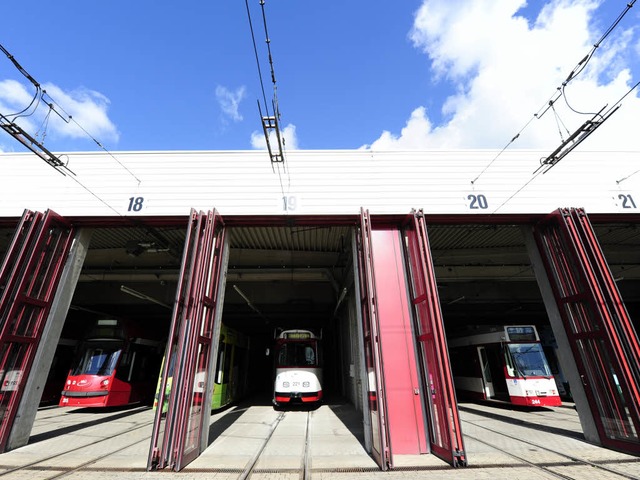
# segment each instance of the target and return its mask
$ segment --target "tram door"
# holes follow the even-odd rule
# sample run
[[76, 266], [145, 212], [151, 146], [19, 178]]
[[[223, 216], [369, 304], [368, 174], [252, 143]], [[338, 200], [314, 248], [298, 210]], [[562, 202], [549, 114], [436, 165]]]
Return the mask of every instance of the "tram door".
[[51, 210], [45, 213], [25, 211], [0, 268], [0, 366], [0, 452], [5, 451], [16, 415], [48, 316], [73, 239], [73, 228]]
[[224, 226], [221, 218], [216, 211], [205, 213], [192, 210], [187, 231], [170, 330], [161, 377], [147, 469], [158, 469], [169, 467], [178, 471], [200, 455], [206, 444], [210, 414], [212, 379], [209, 374], [215, 347], [217, 342], [213, 334], [219, 334], [219, 318], [221, 314], [224, 282], [220, 282], [221, 274], [226, 265], [224, 247]]
[[640, 454], [640, 345], [621, 297], [586, 214], [583, 209], [559, 209], [534, 226], [534, 236], [543, 261], [583, 385], [601, 442], [604, 446], [636, 454]]
[[361, 209], [361, 224], [357, 234], [359, 285], [359, 292], [361, 308], [368, 390], [368, 408], [371, 422], [372, 438], [372, 455], [383, 470], [387, 470], [392, 464], [389, 436], [380, 340], [379, 335], [379, 327], [378, 309], [376, 297], [375, 277], [371, 244], [371, 225], [368, 211]]
[[491, 373], [491, 369], [490, 364], [485, 347], [479, 346], [477, 349], [481, 370], [482, 372], [483, 386], [485, 393], [486, 398], [491, 398], [495, 396], [495, 392]]
[[445, 334], [443, 320], [424, 217], [421, 211], [410, 214], [409, 223], [405, 230], [407, 254], [411, 278], [411, 301], [413, 305], [416, 322], [416, 334], [423, 379], [423, 390], [428, 389], [430, 394], [421, 396], [430, 419], [429, 426], [431, 448], [435, 454], [453, 466], [465, 466], [467, 462], [465, 453], [459, 416]]

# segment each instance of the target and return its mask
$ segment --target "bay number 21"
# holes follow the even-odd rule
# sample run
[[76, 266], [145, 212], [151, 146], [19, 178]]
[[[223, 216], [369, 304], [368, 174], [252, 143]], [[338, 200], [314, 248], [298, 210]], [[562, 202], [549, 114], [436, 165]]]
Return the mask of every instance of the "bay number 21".
[[636, 204], [633, 198], [630, 194], [620, 194], [619, 193], [618, 198], [622, 202], [621, 207], [624, 209], [629, 209], [633, 208], [633, 209], [637, 208]]

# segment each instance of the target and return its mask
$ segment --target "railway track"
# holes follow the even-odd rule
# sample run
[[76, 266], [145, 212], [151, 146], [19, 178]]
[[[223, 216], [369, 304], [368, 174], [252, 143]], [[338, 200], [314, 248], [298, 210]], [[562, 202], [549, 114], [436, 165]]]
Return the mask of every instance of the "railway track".
[[[50, 480], [64, 477], [85, 470], [92, 465], [110, 456], [143, 442], [149, 443], [151, 426], [154, 422], [146, 419], [142, 420], [133, 420], [132, 425], [97, 439], [93, 436], [91, 429], [99, 427], [93, 422], [83, 428], [77, 429], [78, 433], [85, 429], [87, 441], [77, 445], [17, 466], [0, 466], [5, 468], [0, 472], [0, 477], [9, 477], [16, 472], [25, 471], [40, 472], [39, 480]], [[116, 448], [105, 448], [103, 453], [98, 455], [92, 454], [86, 455], [87, 460], [82, 461], [83, 452], [89, 452], [97, 446], [106, 445], [116, 443]], [[116, 440], [132, 434], [142, 436], [126, 443], [121, 443]], [[151, 409], [150, 408], [137, 409], [131, 413], [131, 416]], [[45, 476], [47, 471], [56, 471], [50, 475]]]
[[[576, 471], [575, 466], [582, 465], [598, 471], [591, 470], [591, 474], [598, 478], [605, 478], [599, 475], [607, 474], [607, 478], [616, 479], [640, 480], [640, 476], [623, 472], [617, 469], [611, 468], [598, 462], [594, 462], [526, 439], [524, 435], [518, 436], [509, 434], [497, 429], [488, 427], [477, 421], [469, 420], [462, 420], [463, 424], [471, 425], [488, 433], [487, 437], [470, 434], [468, 427], [465, 431], [464, 438], [470, 438], [499, 452], [551, 476], [565, 480], [581, 480], [585, 478], [585, 473]], [[541, 460], [541, 451], [556, 457], [553, 461]], [[501, 439], [508, 439], [510, 449], [498, 447], [502, 443]], [[563, 473], [559, 470], [565, 467], [573, 467], [571, 473]], [[518, 444], [527, 446], [521, 449], [515, 448]], [[640, 458], [629, 462], [640, 464]], [[532, 427], [521, 427], [532, 430]]]
[[[295, 412], [280, 412], [275, 421], [271, 424], [269, 432], [258, 450], [246, 465], [244, 471], [239, 475], [238, 480], [246, 480], [251, 478], [252, 474], [259, 471], [262, 472], [262, 469], [258, 470], [258, 466], [261, 459], [265, 457], [265, 452], [273, 438], [276, 431], [279, 427], [282, 428], [282, 423], [286, 416]], [[310, 453], [310, 423], [312, 412], [306, 412], [306, 419], [304, 423], [304, 442], [300, 461], [299, 474], [299, 480], [311, 480]]]
[[[153, 422], [147, 415], [137, 416], [145, 410], [138, 409], [132, 414], [127, 426], [97, 438], [101, 428], [99, 420], [89, 423], [83, 428], [75, 427], [76, 437], [68, 442], [71, 446], [41, 457], [35, 453], [32, 461], [22, 462], [18, 465], [4, 465], [0, 462], [0, 478], [11, 478], [15, 475], [31, 475], [39, 480], [51, 480], [72, 476], [80, 479], [82, 475], [103, 470], [116, 472], [117, 468], [109, 467], [98, 467], [96, 464], [123, 451], [140, 444], [148, 446]], [[253, 455], [243, 468], [235, 471], [226, 471], [230, 475], [237, 474], [239, 480], [250, 479], [254, 473], [259, 474], [269, 473], [275, 470], [291, 479], [310, 480], [312, 476], [311, 465], [310, 442], [312, 411], [304, 412], [280, 412], [269, 426], [268, 431]], [[291, 434], [303, 439], [301, 449], [298, 444], [292, 456], [299, 454], [299, 464], [292, 464], [289, 457], [288, 468], [273, 468], [274, 462], [273, 452], [278, 450], [278, 442]], [[123, 465], [119, 470], [143, 473], [147, 469]], [[155, 472], [161, 475], [174, 473], [169, 469]], [[45, 437], [53, 437], [53, 432], [44, 432]], [[79, 444], [75, 441], [87, 438]]]

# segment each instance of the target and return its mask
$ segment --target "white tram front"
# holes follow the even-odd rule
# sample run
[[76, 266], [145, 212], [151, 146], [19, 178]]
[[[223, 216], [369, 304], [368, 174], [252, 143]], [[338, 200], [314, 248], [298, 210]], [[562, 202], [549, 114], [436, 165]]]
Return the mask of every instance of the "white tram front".
[[275, 377], [273, 403], [276, 407], [293, 404], [312, 403], [321, 401], [323, 395], [322, 386], [322, 355], [319, 337], [309, 330], [296, 330], [284, 330], [276, 337], [275, 352]]

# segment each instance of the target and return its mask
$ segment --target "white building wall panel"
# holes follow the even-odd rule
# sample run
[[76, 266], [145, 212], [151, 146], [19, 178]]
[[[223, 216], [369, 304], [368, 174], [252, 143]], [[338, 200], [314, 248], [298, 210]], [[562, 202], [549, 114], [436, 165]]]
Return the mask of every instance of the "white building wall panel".
[[421, 208], [432, 214], [480, 214], [547, 213], [559, 207], [584, 207], [588, 213], [638, 213], [640, 206], [640, 173], [633, 175], [640, 167], [639, 152], [573, 152], [547, 173], [535, 173], [545, 152], [511, 150], [506, 152], [468, 150], [444, 151], [377, 152], [356, 150], [352, 151], [288, 151], [286, 165], [272, 165], [267, 154], [261, 151], [72, 153], [61, 156], [76, 175], [62, 176], [34, 155], [26, 153], [0, 153], [0, 192], [0, 217], [18, 217], [24, 209], [43, 210], [50, 208], [65, 216], [163, 216], [186, 215], [191, 208], [206, 209], [215, 207], [224, 215], [306, 215], [357, 214], [362, 205], [374, 214], [405, 214], [412, 208]]

